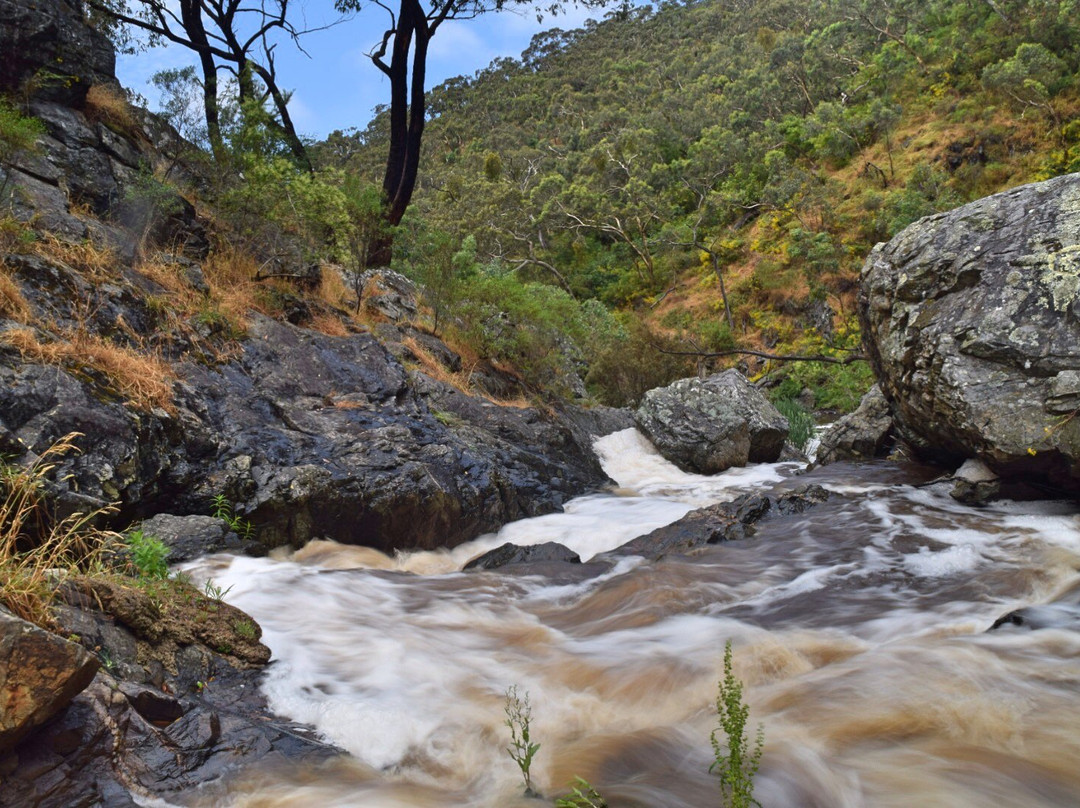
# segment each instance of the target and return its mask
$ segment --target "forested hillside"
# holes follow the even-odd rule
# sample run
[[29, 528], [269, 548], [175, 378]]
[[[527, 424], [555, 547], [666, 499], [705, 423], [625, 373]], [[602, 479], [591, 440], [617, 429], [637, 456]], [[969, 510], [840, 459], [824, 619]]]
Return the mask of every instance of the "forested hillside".
[[[426, 283], [440, 321], [480, 351], [501, 357], [539, 384], [552, 377], [553, 347], [576, 344], [594, 395], [616, 404], [632, 400], [647, 387], [693, 371], [696, 363], [732, 364], [739, 356], [699, 357], [676, 355], [754, 349], [774, 353], [824, 353], [840, 357], [859, 343], [852, 307], [858, 270], [869, 248], [920, 217], [1014, 185], [1080, 169], [1080, 7], [1075, 1], [827, 0], [705, 0], [691, 3], [619, 8], [583, 29], [540, 34], [519, 60], [503, 59], [472, 77], [449, 80], [431, 91], [420, 184], [397, 244], [400, 266]], [[317, 149], [319, 161], [376, 180], [385, 154], [386, 112], [362, 131], [335, 134]], [[811, 386], [818, 406], [849, 407], [869, 381], [859, 365], [789, 365], [786, 395]], [[762, 371], [764, 359], [743, 355], [751, 370]]]

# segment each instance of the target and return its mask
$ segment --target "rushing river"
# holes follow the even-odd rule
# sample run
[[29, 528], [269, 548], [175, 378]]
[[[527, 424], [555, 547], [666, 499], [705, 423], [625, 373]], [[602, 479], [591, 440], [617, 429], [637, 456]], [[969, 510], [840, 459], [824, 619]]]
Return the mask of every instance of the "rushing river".
[[533, 738], [543, 745], [533, 764], [534, 786], [554, 798], [578, 775], [598, 787], [613, 808], [700, 808], [720, 805], [709, 740], [725, 642], [730, 639], [753, 725], [764, 724], [765, 750], [754, 794], [764, 807], [925, 806], [1080, 806], [1080, 610], [1046, 607], [1047, 629], [986, 631], [997, 618], [1018, 607], [1070, 598], [1080, 586], [1080, 515], [1070, 503], [1006, 502], [975, 510], [953, 502], [944, 485], [917, 486], [927, 475], [890, 464], [828, 466], [805, 477], [840, 494], [799, 517], [762, 522], [755, 537], [654, 563], [630, 557], [548, 577], [459, 570], [466, 560], [501, 543], [562, 542], [588, 560], [697, 507], [792, 481], [798, 465], [763, 465], [706, 478], [682, 473], [661, 459], [630, 429], [602, 439], [597, 446], [618, 491], [574, 500], [563, 513], [524, 521], [452, 551], [387, 557], [370, 550], [315, 543], [287, 560], [216, 557], [197, 562], [190, 572], [231, 588], [226, 599], [256, 617], [275, 658], [263, 686], [274, 711], [314, 726], [353, 757], [324, 767], [263, 769], [192, 797], [198, 805], [528, 808], [552, 803], [523, 798], [520, 772], [508, 755], [503, 693], [513, 684], [531, 697]]

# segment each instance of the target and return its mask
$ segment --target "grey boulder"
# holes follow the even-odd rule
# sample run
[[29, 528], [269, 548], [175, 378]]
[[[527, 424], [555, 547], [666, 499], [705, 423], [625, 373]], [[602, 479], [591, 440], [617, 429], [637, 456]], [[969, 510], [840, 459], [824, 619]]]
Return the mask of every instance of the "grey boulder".
[[899, 435], [921, 458], [955, 466], [967, 458], [977, 458], [1002, 477], [1046, 484], [1075, 493], [1080, 490], [1080, 360], [1080, 173], [1007, 191], [914, 223], [891, 241], [875, 247], [862, 268], [860, 312], [866, 346], [882, 391], [889, 401]]
[[816, 457], [816, 464], [824, 465], [844, 460], [865, 460], [880, 456], [890, 447], [893, 428], [892, 419], [887, 401], [878, 386], [874, 385], [863, 397], [857, 409], [837, 420], [823, 435]]
[[684, 471], [705, 474], [712, 474], [752, 462], [773, 462], [779, 458], [789, 431], [788, 420], [737, 370], [731, 369], [704, 379], [692, 378], [679, 380], [663, 388], [657, 388], [646, 393], [635, 415], [636, 424], [664, 457]]

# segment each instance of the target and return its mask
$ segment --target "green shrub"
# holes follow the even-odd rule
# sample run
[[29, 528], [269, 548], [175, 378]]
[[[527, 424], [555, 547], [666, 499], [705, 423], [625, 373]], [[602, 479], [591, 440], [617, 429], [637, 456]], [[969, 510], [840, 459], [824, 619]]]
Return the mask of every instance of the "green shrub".
[[[709, 770], [720, 778], [723, 805], [730, 808], [748, 808], [761, 805], [753, 797], [754, 779], [759, 767], [764, 741], [764, 729], [760, 723], [752, 751], [746, 733], [746, 726], [750, 709], [742, 700], [743, 683], [732, 672], [732, 646], [729, 640], [725, 645], [724, 662], [724, 676], [720, 683], [716, 704], [720, 726], [710, 734], [715, 760]], [[724, 739], [721, 743], [721, 733]]]
[[156, 580], [168, 578], [167, 558], [170, 550], [160, 539], [146, 534], [138, 529], [127, 534], [126, 538], [131, 562], [140, 576], [147, 579]]
[[13, 162], [20, 153], [32, 151], [36, 148], [36, 141], [45, 131], [43, 124], [35, 118], [22, 115], [16, 107], [5, 98], [0, 97], [0, 168], [3, 172], [3, 176], [0, 180], [0, 197], [5, 196], [9, 180], [9, 172]]

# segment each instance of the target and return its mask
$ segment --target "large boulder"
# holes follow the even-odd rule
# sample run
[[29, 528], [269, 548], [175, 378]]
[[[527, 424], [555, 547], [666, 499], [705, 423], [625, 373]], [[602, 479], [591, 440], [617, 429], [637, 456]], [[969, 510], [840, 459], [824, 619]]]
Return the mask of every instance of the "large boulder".
[[824, 434], [816, 455], [817, 465], [824, 465], [844, 460], [865, 460], [880, 456], [886, 452], [891, 443], [893, 424], [887, 401], [878, 386], [874, 385], [863, 397], [857, 409], [837, 420]]
[[685, 471], [704, 474], [717, 473], [736, 466], [744, 466], [749, 462], [773, 462], [779, 458], [789, 430], [788, 422], [765, 397], [736, 370], [731, 369], [704, 379], [692, 378], [679, 380], [664, 388], [657, 388], [646, 393], [635, 415], [636, 424], [665, 458]]
[[63, 639], [14, 616], [0, 608], [0, 754], [9, 751], [29, 732], [55, 715], [91, 682], [98, 668], [98, 660], [78, 644]]
[[1003, 476], [1042, 482], [1080, 492], [1080, 371], [1080, 173], [1007, 191], [913, 224], [888, 243], [876, 246], [863, 267], [860, 310], [866, 344], [881, 390], [890, 403], [899, 434], [922, 458], [954, 465], [975, 456]]

